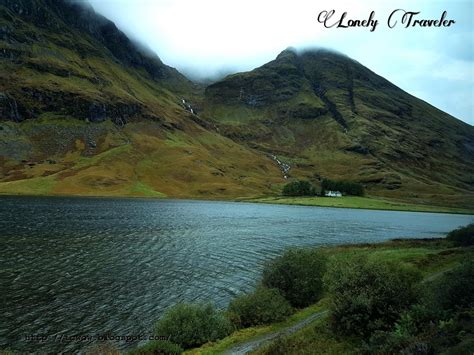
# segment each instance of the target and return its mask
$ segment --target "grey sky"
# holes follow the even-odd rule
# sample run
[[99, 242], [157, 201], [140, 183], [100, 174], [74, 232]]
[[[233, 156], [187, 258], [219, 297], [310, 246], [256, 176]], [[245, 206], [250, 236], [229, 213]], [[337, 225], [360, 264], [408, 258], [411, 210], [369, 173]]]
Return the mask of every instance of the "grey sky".
[[[96, 10], [116, 23], [118, 27], [131, 37], [144, 43], [157, 53], [165, 63], [176, 68], [190, 77], [203, 78], [224, 72], [250, 70], [273, 59], [284, 49], [290, 46], [298, 48], [313, 46], [332, 48], [348, 55], [403, 89], [462, 120], [474, 126], [474, 65], [473, 0], [432, 1], [426, 0], [369, 1], [263, 0], [110, 0], [88, 0]], [[449, 27], [405, 28], [399, 25], [392, 29], [387, 27], [387, 18], [394, 9], [403, 9], [409, 11], [421, 11], [417, 19], [439, 19], [446, 9], [449, 18], [457, 22]], [[336, 10], [334, 19], [346, 11], [348, 19], [367, 19], [372, 9], [379, 23], [375, 31], [371, 32], [369, 28], [324, 28], [316, 19], [321, 10]]]

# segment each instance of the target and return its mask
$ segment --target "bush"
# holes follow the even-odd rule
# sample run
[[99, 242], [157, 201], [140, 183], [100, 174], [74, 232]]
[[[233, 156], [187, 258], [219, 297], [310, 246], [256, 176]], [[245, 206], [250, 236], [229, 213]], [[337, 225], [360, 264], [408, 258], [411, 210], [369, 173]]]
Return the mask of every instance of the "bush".
[[365, 344], [363, 353], [372, 354], [415, 354], [424, 355], [433, 354], [433, 349], [430, 343], [425, 341], [426, 340], [416, 338], [409, 335], [401, 334], [395, 332], [375, 331], [368, 342]]
[[387, 262], [378, 262], [368, 261], [361, 257], [354, 257], [350, 259], [336, 260], [329, 265], [325, 280], [328, 290], [332, 296], [331, 313], [331, 320], [332, 328], [338, 333], [346, 335], [354, 335], [369, 338], [373, 332], [378, 331], [390, 330], [398, 319], [402, 311], [408, 308], [417, 298], [416, 285], [421, 277], [414, 269]]
[[145, 345], [129, 352], [128, 355], [159, 355], [157, 354], [170, 355], [180, 354], [185, 351], [178, 345], [170, 341], [162, 340], [158, 341], [150, 341]]
[[326, 257], [318, 250], [312, 250], [295, 249], [289, 250], [266, 265], [263, 271], [262, 282], [266, 287], [278, 289], [285, 298], [289, 301], [292, 306], [299, 307], [304, 307], [314, 303], [319, 300], [323, 292], [323, 283], [322, 278], [326, 269]]
[[429, 331], [430, 324], [433, 325], [439, 321], [440, 317], [440, 312], [431, 304], [424, 302], [420, 302], [422, 303], [415, 304], [409, 309], [401, 314], [401, 315], [395, 326], [395, 332], [398, 334], [402, 334], [408, 336], [419, 334], [423, 332]]
[[432, 283], [431, 290], [432, 297], [434, 298], [434, 307], [441, 310], [451, 311], [462, 308], [474, 307], [474, 261], [470, 260], [471, 261], [466, 261], [452, 270], [445, 273]]
[[167, 311], [163, 318], [158, 321], [155, 328], [155, 335], [169, 337], [171, 341], [185, 348], [189, 348], [199, 346], [207, 342], [220, 339], [228, 335], [232, 330], [232, 326], [228, 319], [211, 305], [202, 305], [178, 304]]
[[284, 320], [289, 315], [292, 313], [292, 309], [287, 300], [275, 289], [270, 289], [263, 287], [258, 287], [253, 293], [245, 295], [239, 296], [231, 302], [228, 309], [230, 316], [239, 327], [246, 327], [258, 325], [267, 324]]
[[307, 181], [294, 181], [296, 182], [292, 182], [285, 185], [282, 192], [284, 196], [308, 196], [315, 195], [315, 193], [314, 189], [311, 184]]
[[374, 332], [367, 346], [366, 353], [373, 353], [390, 354], [394, 353], [411, 354], [422, 354], [443, 353], [449, 349], [449, 353], [468, 353], [463, 351], [456, 351], [473, 346], [468, 344], [474, 333], [474, 292], [473, 288], [474, 280], [474, 262], [469, 261], [446, 273], [430, 284], [423, 284], [424, 294], [419, 303], [402, 313], [393, 330], [389, 332]]
[[474, 224], [470, 224], [467, 226], [456, 229], [447, 234], [447, 239], [455, 243], [456, 245], [465, 246], [473, 245], [474, 243]]
[[321, 193], [324, 197], [324, 191], [340, 191], [341, 193], [349, 195], [362, 196], [364, 195], [364, 188], [362, 184], [348, 181], [338, 181], [327, 179], [323, 179], [321, 186]]

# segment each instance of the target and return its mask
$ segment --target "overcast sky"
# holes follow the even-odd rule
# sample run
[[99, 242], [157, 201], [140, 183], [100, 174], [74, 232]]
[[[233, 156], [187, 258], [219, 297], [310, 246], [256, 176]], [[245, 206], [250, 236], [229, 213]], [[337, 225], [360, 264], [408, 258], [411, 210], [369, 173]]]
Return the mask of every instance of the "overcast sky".
[[[250, 70], [275, 58], [281, 51], [290, 46], [298, 48], [314, 46], [331, 48], [346, 54], [392, 82], [401, 88], [464, 121], [474, 125], [474, 65], [473, 0], [449, 0], [443, 1], [421, 0], [369, 1], [267, 0], [89, 0], [95, 10], [115, 22], [117, 26], [129, 36], [146, 44], [167, 64], [176, 68], [190, 77], [202, 78], [232, 71]], [[387, 18], [394, 9], [422, 12], [414, 19], [439, 19], [445, 10], [448, 18], [457, 21], [449, 27], [405, 28], [399, 25], [392, 29], [387, 27]], [[326, 28], [316, 20], [321, 11], [335, 9], [334, 19], [339, 17], [347, 11], [347, 19], [368, 19], [372, 9], [379, 24], [373, 33], [369, 28]]]

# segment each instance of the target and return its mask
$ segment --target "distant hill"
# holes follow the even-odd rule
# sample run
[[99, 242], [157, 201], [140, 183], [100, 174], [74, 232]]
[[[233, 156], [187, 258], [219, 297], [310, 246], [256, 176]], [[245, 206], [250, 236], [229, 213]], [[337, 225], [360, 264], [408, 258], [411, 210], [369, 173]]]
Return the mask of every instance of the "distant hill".
[[247, 197], [278, 194], [285, 183], [296, 178], [305, 178], [318, 185], [322, 178], [353, 180], [364, 184], [369, 194], [450, 205], [474, 206], [474, 128], [408, 94], [348, 57], [325, 50], [300, 52], [290, 49], [283, 51], [275, 60], [249, 72], [232, 74], [208, 86], [193, 83], [150, 51], [131, 41], [110, 21], [94, 12], [90, 6], [63, 0], [0, 0], [0, 193], [223, 198]]

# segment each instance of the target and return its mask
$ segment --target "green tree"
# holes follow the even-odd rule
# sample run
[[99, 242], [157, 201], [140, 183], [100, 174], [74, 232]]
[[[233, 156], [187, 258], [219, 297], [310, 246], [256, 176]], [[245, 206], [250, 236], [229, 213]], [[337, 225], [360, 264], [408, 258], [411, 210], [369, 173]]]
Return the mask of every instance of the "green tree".
[[301, 180], [297, 181], [291, 182], [285, 185], [282, 192], [284, 196], [310, 196], [315, 194], [315, 191], [313, 187], [310, 182]]
[[323, 179], [321, 185], [322, 194], [323, 196], [325, 191], [339, 191], [344, 194], [358, 196], [363, 196], [365, 192], [364, 193], [364, 188], [362, 184], [354, 182], [346, 181], [339, 181], [327, 179]]
[[263, 270], [262, 282], [266, 287], [278, 289], [291, 305], [297, 307], [305, 307], [319, 300], [323, 292], [323, 283], [322, 279], [326, 269], [326, 262], [327, 258], [319, 251], [315, 249], [290, 249], [281, 256], [268, 263]]

